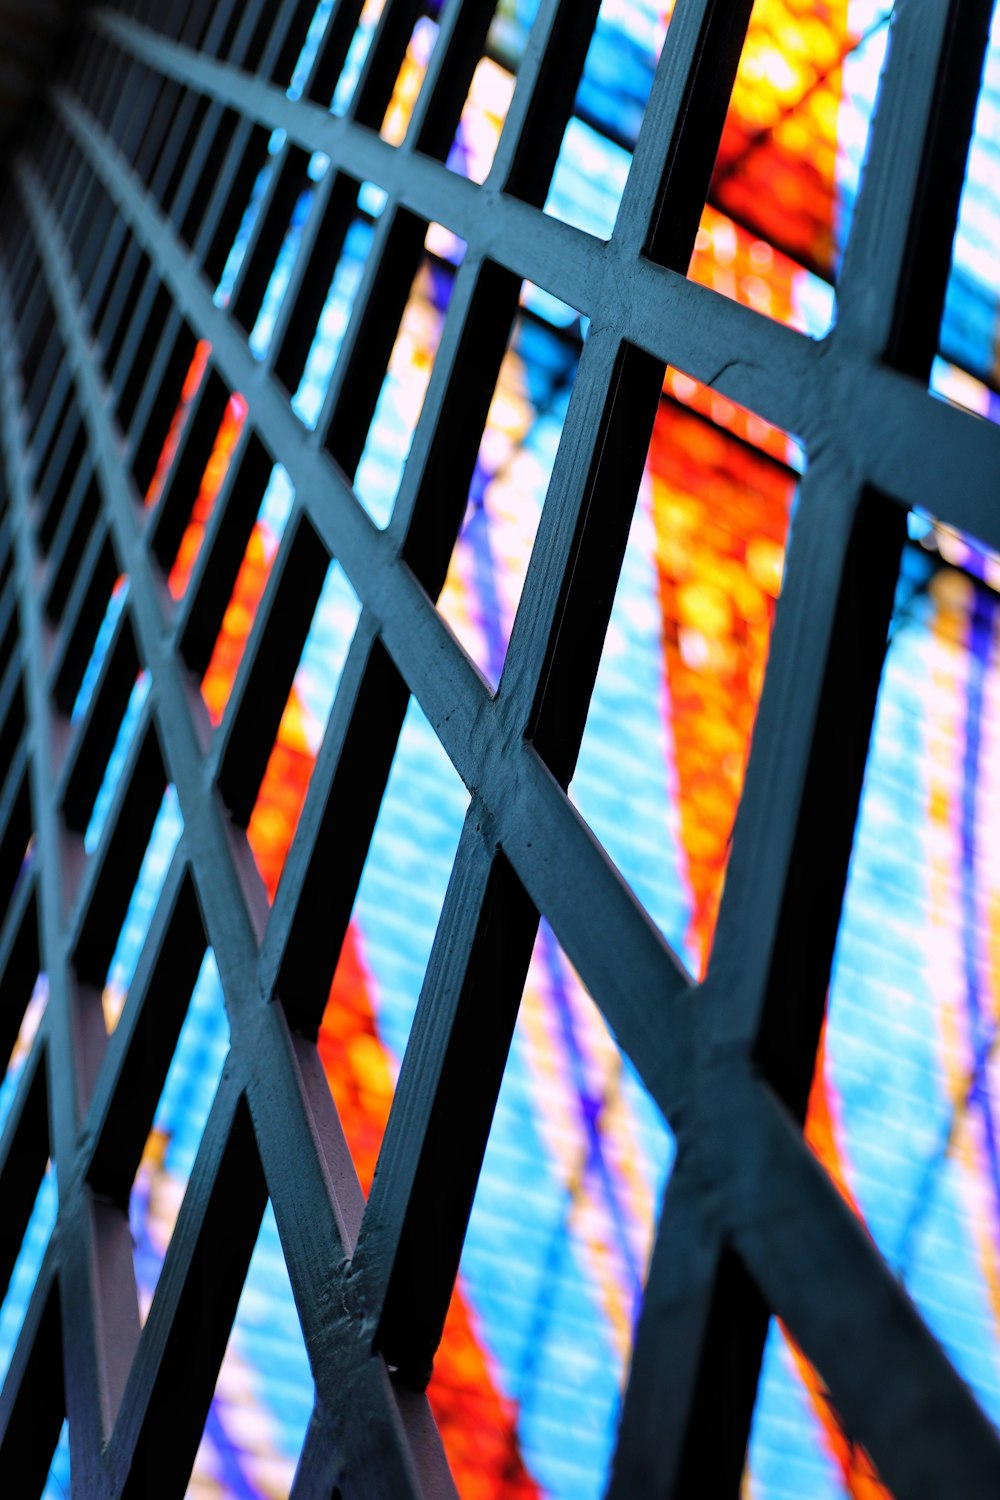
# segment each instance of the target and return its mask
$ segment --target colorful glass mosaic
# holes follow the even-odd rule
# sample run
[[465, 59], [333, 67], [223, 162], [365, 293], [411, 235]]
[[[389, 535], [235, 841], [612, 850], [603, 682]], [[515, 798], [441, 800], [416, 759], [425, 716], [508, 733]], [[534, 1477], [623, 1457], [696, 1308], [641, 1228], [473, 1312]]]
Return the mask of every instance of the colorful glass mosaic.
[[[1000, 1082], [994, 1046], [1000, 1009], [1000, 829], [1000, 678], [996, 559], [924, 518], [905, 555], [806, 1136], [992, 1418], [1000, 1422]], [[596, 1500], [604, 1488], [658, 1208], [673, 1156], [672, 1138], [544, 921], [535, 948], [430, 1397], [462, 1500]], [[670, 369], [655, 424], [572, 797], [693, 975], [707, 966], [803, 459], [794, 439]], [[697, 281], [816, 338], [835, 320], [835, 277], [856, 197], [889, 27], [886, 0], [757, 0], [689, 273]], [[467, 800], [428, 723], [412, 705], [320, 1033], [319, 1050], [364, 1188], [369, 1188]], [[586, 329], [577, 315], [540, 289], [525, 286], [439, 608], [486, 677], [498, 683]], [[189, 1493], [200, 1496], [287, 1496], [313, 1393], [273, 1216], [267, 1212]], [[650, 0], [604, 0], [545, 209], [599, 237], [610, 236], [672, 6]], [[941, 394], [997, 418], [1000, 31], [995, 26], [966, 184], [934, 385]], [[774, 1324], [767, 1344], [743, 1490], [748, 1500], [886, 1495], [867, 1457], [845, 1434], [816, 1374]], [[131, 1199], [136, 1273], [146, 1313], [229, 1040], [220, 981], [206, 956]], [[344, 574], [331, 564], [248, 831], [259, 872], [274, 899], [359, 612]], [[432, 225], [358, 471], [355, 487], [377, 524], [388, 523], [441, 338], [460, 251]], [[501, 0], [447, 165], [480, 183], [488, 176], [537, 6], [529, 0]], [[220, 723], [294, 498], [285, 471], [273, 469], [201, 690], [213, 725]], [[292, 409], [313, 428], [333, 374], [382, 204], [364, 185]], [[110, 971], [104, 1007], [116, 1022], [182, 822], [168, 788]], [[242, 396], [231, 395], [168, 586], [182, 598], [248, 412]], [[312, 163], [249, 340], [263, 360], [326, 163]], [[436, 5], [417, 21], [380, 132], [401, 143], [438, 37]], [[145, 502], [156, 507], [211, 351], [199, 344]], [[214, 296], [227, 305], [282, 142], [274, 138]], [[86, 836], [93, 849], [145, 699], [139, 678]], [[368, 0], [330, 109], [348, 109], [382, 6]], [[76, 710], [85, 711], [128, 586], [119, 579]], [[331, 13], [323, 0], [288, 91], [298, 98]], [[0, 1100], [4, 1109], [46, 994], [41, 975]], [[30, 1282], [18, 1269], [0, 1317], [4, 1358]], [[22, 1254], [40, 1256], [52, 1208], [42, 1194]], [[61, 1443], [47, 1494], [61, 1494], [68, 1459]]]

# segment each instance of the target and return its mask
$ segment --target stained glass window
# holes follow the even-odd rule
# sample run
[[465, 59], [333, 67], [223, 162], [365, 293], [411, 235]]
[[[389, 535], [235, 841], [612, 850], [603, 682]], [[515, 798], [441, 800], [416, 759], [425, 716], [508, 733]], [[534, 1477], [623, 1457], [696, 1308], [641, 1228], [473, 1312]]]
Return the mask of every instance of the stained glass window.
[[[596, 426], [612, 449], [625, 415], [586, 407], [610, 335], [600, 277], [613, 280], [652, 111], [685, 20], [682, 4], [619, 0], [589, 4], [572, 98], [552, 71], [570, 7], [511, 0], [488, 6], [323, 1], [298, 7], [195, 8], [111, 7], [95, 19], [50, 131], [11, 182], [24, 224], [2, 238], [7, 515], [24, 528], [15, 587], [58, 562], [94, 465], [113, 498], [83, 517], [86, 568], [21, 629], [58, 690], [41, 745], [58, 772], [46, 846], [63, 874], [38, 873], [38, 849], [21, 838], [0, 953], [20, 974], [0, 1114], [13, 1141], [33, 1085], [32, 1056], [51, 1057], [66, 1016], [95, 1012], [72, 1105], [104, 1131], [135, 1046], [164, 1053], [136, 1076], [157, 1087], [117, 1192], [133, 1251], [136, 1350], [151, 1347], [207, 1199], [212, 1115], [248, 1098], [254, 1129], [294, 1075], [337, 1202], [344, 1262], [354, 1237], [392, 1283], [364, 1235], [378, 1192], [392, 1110], [421, 1111], [401, 1083], [431, 1006], [469, 1005], [463, 975], [445, 970], [469, 838], [505, 814], [455, 757], [455, 734], [533, 746], [545, 679], [564, 644], [555, 625], [528, 727], [514, 722], [527, 668], [518, 644], [588, 563], [565, 477]], [[666, 286], [709, 319], [723, 298], [745, 343], [714, 374], [689, 342], [654, 374], [613, 496], [622, 558], [593, 607], [601, 626], [572, 766], [531, 762], [562, 799], [566, 822], [680, 985], [712, 984], [716, 931], [804, 481], [824, 460], [827, 434], [780, 424], [795, 404], [723, 379], [766, 336], [836, 348], [842, 276], [892, 40], [889, 0], [755, 0], [686, 263]], [[1000, 1180], [996, 1126], [1000, 894], [992, 853], [1000, 732], [997, 655], [998, 553], [907, 493], [908, 522], [804, 1138], [992, 1423], [1000, 1422]], [[609, 1486], [657, 1226], [678, 1156], [677, 1138], [566, 929], [557, 932], [532, 865], [506, 1056], [426, 1398], [462, 1500], [596, 1500]], [[303, 1199], [282, 1193], [276, 1145], [260, 1152], [266, 1194], [187, 1493], [193, 1496], [287, 1497], [325, 1419], [301, 1305]], [[993, 20], [929, 389], [966, 413], [997, 421], [1000, 34]], [[744, 1500], [890, 1493], [822, 1377], [782, 1319], [770, 1319], [741, 1485]], [[0, 1357], [13, 1356], [65, 1188], [46, 1153], [0, 1315]], [[187, 983], [161, 1040], [143, 1027], [165, 945], [184, 949]], [[260, 998], [279, 1011], [285, 1073], [248, 1072]], [[534, 89], [552, 116], [544, 192], [522, 190]], [[398, 633], [433, 619], [428, 691], [411, 680]], [[66, 1492], [70, 1448], [57, 1423], [42, 1471], [48, 1496]], [[522, 216], [524, 256], [490, 226], [498, 203]], [[201, 891], [207, 847], [231, 859], [222, 895]], [[410, 1396], [393, 1363], [382, 1369], [395, 1433]], [[140, 92], [128, 108], [97, 94], [118, 69]], [[498, 753], [509, 803], [529, 796], [519, 763]], [[385, 774], [361, 797], [346, 778], [369, 759]], [[46, 357], [49, 324], [76, 350], [72, 360]], [[587, 271], [575, 306], [560, 247]], [[23, 803], [24, 750], [1, 803]], [[598, 442], [579, 487], [591, 492], [606, 449]], [[93, 385], [75, 375], [95, 329]], [[402, 1244], [419, 1182], [391, 1227]], [[21, 479], [13, 459], [46, 440]]]

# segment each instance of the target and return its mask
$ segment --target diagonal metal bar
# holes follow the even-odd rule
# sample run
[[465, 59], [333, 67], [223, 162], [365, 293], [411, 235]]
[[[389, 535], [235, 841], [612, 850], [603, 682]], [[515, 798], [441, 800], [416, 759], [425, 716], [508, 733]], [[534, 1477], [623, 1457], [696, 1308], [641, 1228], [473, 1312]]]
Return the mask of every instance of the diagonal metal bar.
[[[185, 686], [175, 668], [165, 636], [149, 562], [132, 511], [132, 501], [115, 457], [116, 440], [107, 416], [106, 396], [86, 355], [87, 341], [80, 310], [73, 300], [67, 268], [58, 256], [63, 244], [56, 224], [41, 200], [41, 188], [26, 175], [23, 189], [39, 236], [44, 239], [43, 256], [55, 296], [58, 314], [68, 336], [68, 357], [78, 379], [99, 472], [104, 482], [112, 530], [135, 587], [131, 612], [142, 656], [156, 686], [158, 727], [170, 778], [177, 788], [210, 939], [218, 961], [234, 1031], [245, 1025], [281, 1026], [279, 1011], [259, 1005], [255, 979], [256, 939], [241, 894], [221, 809], [215, 796], [207, 795], [200, 751]], [[324, 1230], [335, 1247], [343, 1238], [330, 1202]], [[204, 868], [206, 845], [214, 851], [213, 876]], [[298, 1094], [292, 1079], [286, 1099]], [[327, 1199], [325, 1186], [318, 1197]]]
[[937, 344], [938, 327], [971, 131], [993, 7], [989, 0], [953, 0], [937, 4], [904, 0], [893, 7], [886, 60], [861, 186], [839, 280], [835, 337], [924, 380]]
[[[706, 1024], [698, 1034], [700, 1069], [708, 1070], [708, 1057], [748, 1050], [799, 1121], [804, 1117], [851, 844], [904, 532], [902, 515], [864, 485], [865, 474], [837, 428], [814, 444], [801, 492], [754, 738], [706, 990]], [[903, 15], [873, 136], [874, 182], [858, 204], [842, 280], [844, 322], [829, 348], [858, 341], [866, 355], [894, 352], [858, 311], [866, 297], [871, 264], [878, 262], [880, 317], [886, 330], [899, 315], [912, 333], [914, 322], [931, 322], [934, 290], [924, 286], [932, 306], [913, 306], [914, 283], [901, 260], [885, 255], [876, 228], [889, 185], [878, 177], [898, 170], [893, 202], [909, 244], [921, 234], [916, 197], [934, 162], [923, 136], [912, 140], [913, 83], [900, 70], [899, 56], [921, 56], [914, 84], [922, 120], [931, 106], [919, 93], [947, 89], [948, 27], [923, 26], [916, 8]], [[751, 1370], [766, 1329], [767, 1314], [756, 1287], [739, 1287], [739, 1267], [726, 1271], [719, 1239], [721, 1281], [711, 1292], [717, 1329], [699, 1377], [699, 1398], [689, 1435], [689, 1455], [717, 1451], [708, 1434], [709, 1415], [740, 1367]], [[698, 1140], [709, 1139], [718, 1101], [706, 1099], [696, 1114]], [[753, 1388], [745, 1381], [741, 1399], [747, 1429]], [[668, 1285], [674, 1277], [668, 1266], [660, 1274]], [[659, 1231], [667, 1241], [669, 1217]], [[944, 293], [941, 267], [937, 295]], [[870, 389], [867, 371], [860, 389]]]
[[[4, 449], [15, 531], [21, 632], [30, 666], [26, 682], [32, 746], [31, 769], [33, 817], [40, 856], [38, 877], [40, 946], [49, 986], [46, 1023], [48, 1065], [50, 1149], [54, 1159], [60, 1204], [71, 1203], [79, 1190], [74, 1140], [83, 1104], [76, 1040], [78, 1021], [62, 923], [63, 908], [59, 826], [49, 791], [52, 760], [49, 727], [50, 709], [38, 668], [43, 659], [39, 600], [32, 584], [36, 568], [31, 520], [30, 465], [24, 448], [18, 398], [17, 341], [13, 331], [6, 273], [0, 273], [0, 325], [3, 329], [0, 386]], [[58, 1283], [64, 1315], [67, 1414], [75, 1422], [74, 1453], [82, 1479], [97, 1489], [101, 1482], [101, 1453], [106, 1435], [105, 1381], [98, 1360], [98, 1334], [91, 1295], [92, 1250], [82, 1215], [70, 1217], [59, 1249], [66, 1268]]]
[[[664, 1039], [665, 1013], [686, 994], [689, 982], [658, 931], [595, 844], [591, 834], [532, 747], [516, 741], [497, 758], [489, 730], [491, 706], [484, 683], [407, 568], [394, 560], [389, 540], [376, 529], [329, 458], [302, 442], [301, 429], [279, 392], [191, 271], [189, 260], [106, 143], [86, 129], [77, 108], [64, 100], [60, 107], [135, 230], [148, 246], [157, 245], [165, 274], [180, 305], [210, 341], [226, 381], [243, 392], [270, 447], [289, 472], [298, 495], [310, 498], [310, 517], [362, 600], [380, 622], [383, 641], [468, 786], [477, 788], [491, 810], [508, 856], [538, 909], [546, 915], [622, 1045], [661, 1105], [680, 1087], [679, 1063]], [[635, 954], [635, 971], [626, 979], [609, 960], [609, 933], [615, 945]], [[654, 1026], [640, 997], [651, 984], [663, 997], [663, 1013]], [[508, 795], [515, 784], [522, 789], [517, 799]]]
[[[247, 76], [156, 37], [134, 22], [100, 11], [93, 22], [158, 69], [255, 118], [269, 129], [282, 129], [305, 150], [326, 152], [334, 164], [386, 188], [394, 202], [425, 218], [442, 223], [466, 241], [605, 326], [614, 326], [625, 340], [670, 363], [791, 434], [821, 445], [833, 432], [850, 430], [852, 452], [862, 473], [885, 469], [886, 428], [876, 402], [858, 400], [871, 367], [869, 357], [853, 352], [853, 341], [844, 337], [839, 357], [849, 410], [830, 397], [832, 369], [822, 345], [644, 258], [627, 279], [614, 275], [614, 256], [603, 243], [500, 191], [491, 178], [480, 187], [423, 156], [402, 154], [372, 134]], [[993, 509], [993, 474], [1000, 463], [1000, 434], [991, 423], [989, 433], [971, 440], [990, 451], [987, 469], [963, 463], [961, 475], [943, 469], [935, 511], [947, 520], [951, 509], [978, 504], [985, 515]], [[885, 371], [885, 385], [898, 406], [910, 384], [896, 372]], [[908, 486], [901, 503], [923, 504], [927, 497]], [[910, 461], [903, 471], [921, 491], [919, 464]], [[955, 425], [982, 426], [970, 413], [956, 413]], [[661, 68], [677, 79], [666, 48]], [[696, 52], [696, 32], [691, 31], [688, 56]], [[903, 479], [899, 471], [891, 493], [896, 495]]]
[[[724, 1191], [716, 1200], [724, 1229], [764, 1297], [823, 1375], [847, 1430], [868, 1448], [886, 1485], [899, 1500], [957, 1492], [979, 1500], [995, 1494], [1000, 1483], [1000, 1441], [986, 1416], [826, 1173], [798, 1136], [796, 1127], [766, 1087], [741, 1072], [720, 1068], [713, 1135], [706, 1143]], [[730, 1149], [735, 1132], [753, 1148], [738, 1155]]]
[[[489, 179], [480, 187], [419, 153], [404, 153], [348, 119], [334, 117], [313, 105], [291, 100], [258, 80], [154, 37], [141, 26], [102, 14], [97, 20], [117, 41], [171, 76], [258, 119], [268, 129], [281, 129], [306, 151], [323, 151], [335, 166], [349, 167], [353, 176], [378, 183], [395, 202], [421, 218], [439, 221], [467, 242], [586, 315], [618, 329], [624, 337], [713, 386], [731, 366], [734, 374], [719, 388], [785, 430], [800, 433], [812, 424], [822, 401], [808, 402], [819, 351], [814, 342], [651, 262], [641, 259], [628, 279], [615, 276], [615, 258], [604, 243], [503, 192]], [[754, 368], [739, 375], [745, 351]]]
[[[38, 906], [63, 967], [63, 1001], [43, 1022], [0, 1158], [4, 1173], [58, 1068], [75, 1067], [80, 1104], [51, 1126], [70, 1189], [59, 1210], [85, 1254], [57, 1279], [66, 1312], [79, 1292], [86, 1308], [71, 1336], [101, 1375], [90, 1431], [73, 1431], [75, 1478], [94, 1493], [135, 1493], [187, 1468], [269, 1188], [318, 1388], [295, 1495], [453, 1494], [422, 1387], [444, 1316], [538, 910], [542, 910], [675, 1130], [679, 1151], [653, 1256], [611, 1493], [723, 1494], [737, 1488], [769, 1306], [780, 1312], [898, 1495], [996, 1489], [997, 1446], [975, 1404], [796, 1134], [805, 1106], [907, 508], [915, 504], [994, 543], [1000, 432], [929, 397], [926, 388], [988, 13], [984, 0], [901, 0], [833, 334], [819, 345], [683, 278], [749, 7], [687, 0], [672, 19], [613, 239], [607, 246], [538, 212], [597, 9], [541, 0], [492, 173], [480, 188], [442, 165], [491, 6], [453, 0], [402, 150], [376, 136], [419, 5], [388, 0], [346, 119], [322, 109], [359, 15], [354, 0], [338, 5], [302, 101], [268, 63], [264, 9], [178, 0], [149, 25], [103, 9], [36, 168], [22, 167], [8, 239], [20, 241], [4, 304], [3, 428], [17, 535], [16, 590], [33, 626], [0, 679], [0, 755], [13, 751], [3, 870], [16, 850], [29, 765], [58, 870], [16, 890], [0, 942]], [[802, 439], [809, 454], [711, 969], [698, 994], [566, 797], [666, 360]], [[414, 693], [473, 796], [367, 1209], [313, 1044], [410, 692]], [[523, 275], [592, 319], [504, 673], [494, 698], [433, 607], [460, 523], [468, 469]], [[141, 1057], [154, 1025], [163, 947], [194, 933], [217, 951], [234, 1050], [146, 1332], [128, 1326], [132, 1255], [120, 1232], [140, 1113], [123, 1105], [126, 1075], [152, 1093], [159, 1064]], [[362, 603], [361, 617], [272, 912], [243, 832], [327, 559], [341, 562]], [[348, 484], [430, 217], [469, 242], [390, 531], [375, 529]], [[211, 340], [216, 395], [239, 389], [251, 413], [180, 609], [163, 582], [186, 512], [187, 462], [148, 528], [123, 453], [144, 487], [196, 338]], [[110, 658], [90, 710], [73, 730], [67, 714], [119, 566], [131, 579], [125, 619], [154, 686], [95, 858], [82, 856], [104, 700], [116, 696]], [[287, 467], [297, 497], [220, 732], [213, 736], [197, 686], [271, 461]], [[287, 404], [331, 269], [362, 178], [389, 194], [354, 319], [317, 431], [305, 433]], [[186, 826], [116, 1038], [93, 1026], [112, 928], [163, 778], [176, 782]], [[296, 176], [313, 150], [331, 157], [267, 359], [259, 365], [242, 336], [271, 272]], [[233, 320], [211, 298], [268, 130], [285, 129], [272, 205], [251, 233]], [[25, 1405], [52, 1322], [52, 1295], [30, 1317], [5, 1405]], [[225, 1296], [200, 1330], [195, 1317], [233, 1213], [239, 1246]], [[180, 1331], [206, 1350], [168, 1455]], [[23, 603], [39, 560], [33, 525], [51, 560], [49, 614], [67, 613], [50, 666], [41, 600]], [[99, 493], [101, 512], [75, 584], [72, 552]], [[284, 6], [269, 36], [300, 34], [309, 6]], [[878, 1346], [859, 1368], [843, 1335], [845, 1322]], [[208, 150], [218, 127], [227, 150], [216, 174]], [[20, 735], [23, 674], [31, 734]], [[148, 131], [138, 102], [157, 102]]]
[[[73, 297], [60, 234], [37, 181], [22, 171], [23, 190], [39, 240], [58, 315], [67, 337], [69, 361], [76, 375], [98, 469], [104, 484], [112, 530], [135, 587], [133, 617], [140, 648], [155, 685], [158, 726], [171, 779], [177, 788], [207, 933], [219, 966], [237, 1056], [267, 1058], [264, 1076], [246, 1078], [246, 1089], [291, 1279], [309, 1348], [341, 1351], [341, 1359], [356, 1358], [352, 1325], [331, 1327], [327, 1298], [317, 1295], [315, 1268], [318, 1254], [325, 1264], [338, 1264], [350, 1247], [350, 1208], [341, 1208], [340, 1194], [356, 1192], [354, 1171], [325, 1081], [303, 1075], [282, 1009], [263, 1003], [256, 985], [256, 939], [218, 799], [206, 783], [186, 690], [175, 669], [126, 480], [117, 462], [117, 443], [107, 415], [107, 397], [87, 356], [89, 345], [81, 311]], [[279, 1169], [290, 1153], [301, 1165], [294, 1188]], [[338, 1387], [337, 1357], [322, 1362], [324, 1380]]]

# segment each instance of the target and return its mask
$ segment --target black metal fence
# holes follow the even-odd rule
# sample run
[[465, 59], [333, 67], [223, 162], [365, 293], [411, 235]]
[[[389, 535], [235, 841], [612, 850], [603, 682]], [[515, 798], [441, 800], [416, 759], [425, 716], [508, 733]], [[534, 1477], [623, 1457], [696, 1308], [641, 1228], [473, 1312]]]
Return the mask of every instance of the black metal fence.
[[[389, 0], [346, 117], [326, 110], [362, 6], [339, 0], [301, 99], [286, 92], [315, 5], [139, 0], [94, 11], [71, 69], [3, 192], [0, 274], [3, 520], [0, 524], [0, 875], [4, 1037], [11, 1044], [39, 968], [50, 996], [0, 1149], [0, 1276], [6, 1285], [48, 1156], [57, 1176], [59, 1215], [0, 1403], [0, 1484], [12, 1496], [39, 1492], [64, 1415], [69, 1423], [75, 1494], [182, 1494], [269, 1193], [315, 1377], [316, 1403], [292, 1495], [428, 1495], [454, 1492], [425, 1398], [539, 915], [543, 912], [677, 1136], [678, 1156], [657, 1235], [610, 1487], [613, 1496], [736, 1494], [769, 1310], [779, 1314], [826, 1382], [838, 1411], [896, 1496], [989, 1496], [1000, 1492], [1000, 1448], [987, 1421], [801, 1138], [907, 510], [918, 505], [1000, 550], [1000, 433], [927, 393], [991, 5], [982, 0], [900, 4], [829, 338], [815, 343], [685, 279], [750, 7], [680, 0], [668, 33], [612, 240], [604, 244], [541, 213], [598, 8], [597, 0], [542, 0], [491, 173], [481, 187], [443, 165], [495, 7], [472, 0], [445, 5], [438, 44], [402, 147], [376, 135], [419, 5]], [[808, 458], [711, 965], [696, 990], [566, 798], [667, 361], [802, 440]], [[313, 1045], [410, 694], [416, 696], [472, 797], [370, 1198], [365, 1204]], [[525, 277], [592, 319], [499, 690], [491, 693], [436, 611], [485, 417]], [[205, 944], [221, 973], [233, 1042], [147, 1324], [140, 1330], [128, 1219], [129, 1192]], [[363, 607], [296, 839], [270, 912], [244, 834], [329, 559], [342, 565]], [[467, 242], [400, 496], [386, 531], [374, 526], [349, 486], [430, 220]], [[212, 737], [197, 693], [272, 462], [292, 477], [295, 505], [219, 732]], [[313, 433], [289, 409], [362, 180], [388, 193], [331, 392]], [[166, 782], [175, 786], [185, 823], [120, 1025], [108, 1039], [99, 992]], [[164, 588], [221, 415], [236, 390], [249, 413], [184, 601], [175, 607]], [[247, 342], [312, 152], [330, 156], [266, 360], [255, 360]], [[152, 685], [97, 851], [85, 859], [82, 839], [117, 723], [140, 667]], [[212, 297], [272, 131], [286, 135], [227, 310]], [[211, 342], [210, 362], [157, 508], [141, 507], [198, 340]], [[69, 718], [113, 585], [124, 573], [130, 590], [89, 709]]]

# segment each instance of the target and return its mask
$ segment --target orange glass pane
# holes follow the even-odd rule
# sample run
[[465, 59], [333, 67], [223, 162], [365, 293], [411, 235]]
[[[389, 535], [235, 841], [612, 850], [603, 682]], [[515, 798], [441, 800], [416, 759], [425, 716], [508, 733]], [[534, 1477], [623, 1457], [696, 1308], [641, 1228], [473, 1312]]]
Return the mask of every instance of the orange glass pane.
[[229, 468], [235, 447], [246, 419], [247, 405], [242, 395], [234, 394], [230, 398], [202, 479], [189, 522], [181, 541], [176, 558], [168, 579], [168, 586], [174, 599], [180, 599], [186, 590], [203, 541], [206, 526], [214, 508], [215, 502]]
[[176, 454], [180, 439], [191, 405], [204, 377], [212, 345], [207, 340], [200, 340], [197, 344], [185, 379], [171, 424], [144, 499], [147, 508], [152, 507], [159, 498]]

